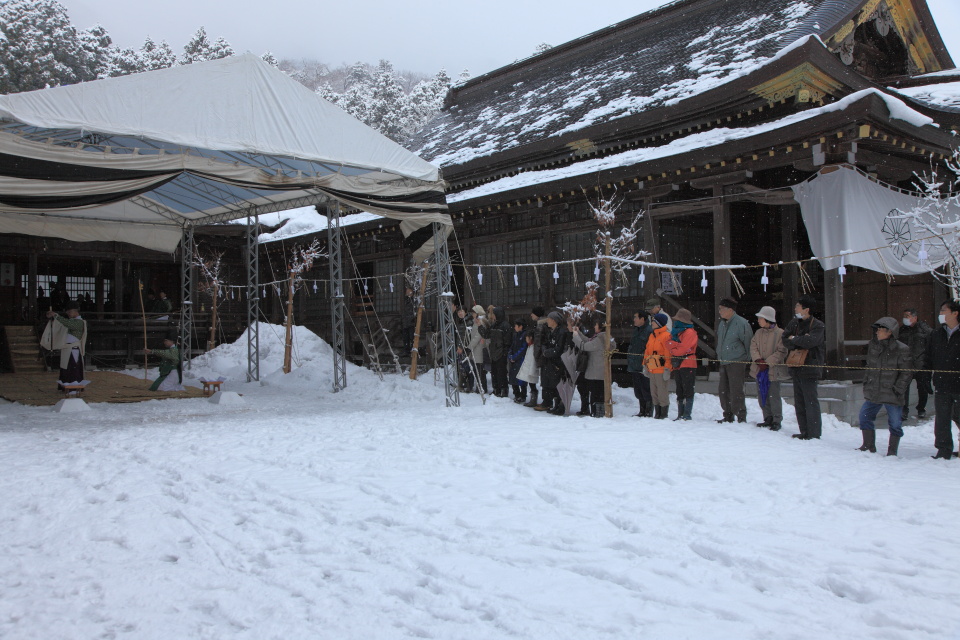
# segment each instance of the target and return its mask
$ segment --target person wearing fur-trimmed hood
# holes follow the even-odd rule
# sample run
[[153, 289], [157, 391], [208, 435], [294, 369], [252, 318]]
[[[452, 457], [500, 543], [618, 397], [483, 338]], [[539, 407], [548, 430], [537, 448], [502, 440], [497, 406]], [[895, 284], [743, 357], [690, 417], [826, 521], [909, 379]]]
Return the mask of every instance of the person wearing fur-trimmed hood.
[[863, 385], [864, 402], [860, 410], [859, 419], [863, 442], [859, 450], [876, 452], [876, 434], [874, 421], [881, 408], [886, 409], [889, 432], [887, 456], [897, 456], [900, 439], [903, 435], [902, 422], [902, 411], [906, 391], [912, 379], [913, 359], [910, 347], [898, 340], [899, 323], [893, 317], [882, 317], [873, 324], [874, 336], [868, 344], [865, 375]]

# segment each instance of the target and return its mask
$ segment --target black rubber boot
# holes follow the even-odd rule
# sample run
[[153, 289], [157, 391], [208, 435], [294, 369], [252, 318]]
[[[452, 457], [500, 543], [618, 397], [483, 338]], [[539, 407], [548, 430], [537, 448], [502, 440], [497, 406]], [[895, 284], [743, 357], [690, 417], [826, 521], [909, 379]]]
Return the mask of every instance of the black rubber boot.
[[761, 428], [765, 427], [766, 428], [770, 428], [773, 424], [773, 419], [771, 418], [765, 418], [763, 422], [759, 423], [756, 423], [756, 426]]
[[664, 405], [662, 406], [661, 407], [661, 412], [660, 419], [667, 419], [669, 414], [669, 405]]
[[769, 425], [769, 429], [772, 431], [779, 431], [781, 428], [781, 424], [778, 422], [774, 422]]
[[900, 436], [897, 436], [891, 433], [889, 437], [888, 448], [886, 455], [889, 456], [898, 456], [898, 447], [900, 439]]
[[538, 397], [538, 391], [530, 391], [530, 397], [529, 401], [522, 406], [529, 407], [534, 407], [537, 405]]
[[861, 451], [869, 451], [872, 453], [876, 453], [876, 432], [872, 429], [862, 429], [863, 444], [857, 449]]

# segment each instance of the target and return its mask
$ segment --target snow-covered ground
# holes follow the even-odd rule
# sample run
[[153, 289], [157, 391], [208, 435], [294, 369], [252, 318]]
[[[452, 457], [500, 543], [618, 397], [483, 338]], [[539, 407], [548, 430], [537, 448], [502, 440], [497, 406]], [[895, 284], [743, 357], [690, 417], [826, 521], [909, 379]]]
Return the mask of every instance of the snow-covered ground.
[[[278, 372], [282, 351], [271, 327], [263, 326], [263, 384], [242, 384], [244, 344], [222, 346], [195, 363], [193, 375], [228, 375], [227, 389], [243, 393], [243, 405], [215, 405], [200, 399], [93, 405], [90, 412], [71, 414], [0, 403], [0, 637], [12, 639], [135, 638], [365, 639], [628, 638], [783, 638], [880, 639], [960, 638], [960, 524], [958, 462], [932, 461], [932, 424], [909, 426], [897, 459], [857, 452], [859, 432], [829, 417], [822, 441], [796, 441], [792, 415], [779, 434], [739, 424], [717, 425], [718, 400], [699, 394], [692, 423], [638, 419], [630, 389], [617, 389], [614, 420], [547, 416], [503, 400], [464, 395], [461, 408], [446, 408], [431, 374], [416, 382], [349, 367], [346, 391], [330, 393], [330, 347], [304, 330], [298, 332], [297, 370], [286, 376]], [[761, 417], [751, 401], [751, 421]]]

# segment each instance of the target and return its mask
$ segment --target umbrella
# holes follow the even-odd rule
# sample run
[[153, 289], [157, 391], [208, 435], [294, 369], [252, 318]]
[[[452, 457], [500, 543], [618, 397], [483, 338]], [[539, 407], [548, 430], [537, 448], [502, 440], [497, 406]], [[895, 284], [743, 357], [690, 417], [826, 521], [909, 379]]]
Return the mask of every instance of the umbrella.
[[768, 392], [770, 387], [769, 371], [765, 369], [757, 373], [756, 377], [758, 388], [758, 393], [761, 407], [765, 407]]
[[575, 349], [568, 349], [561, 355], [561, 359], [568, 376], [560, 381], [557, 386], [558, 393], [565, 406], [565, 415], [571, 415], [571, 410], [572, 400], [578, 375], [576, 366], [577, 356]]

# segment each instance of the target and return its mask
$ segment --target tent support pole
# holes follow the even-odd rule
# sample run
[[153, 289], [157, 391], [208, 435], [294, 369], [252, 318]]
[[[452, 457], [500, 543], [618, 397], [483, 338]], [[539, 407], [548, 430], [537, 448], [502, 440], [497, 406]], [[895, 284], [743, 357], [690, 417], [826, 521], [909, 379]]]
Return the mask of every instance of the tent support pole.
[[248, 357], [246, 382], [259, 381], [260, 372], [259, 351], [259, 301], [260, 297], [259, 274], [259, 255], [258, 250], [259, 225], [257, 216], [247, 216], [246, 223], [246, 245], [245, 250], [246, 278], [247, 320], [247, 345]]
[[192, 226], [186, 226], [183, 231], [181, 246], [181, 292], [180, 335], [180, 352], [187, 371], [191, 370], [192, 348], [192, 339], [194, 320], [193, 306], [194, 296], [194, 268], [193, 263], [195, 252], [194, 230]]
[[433, 226], [434, 242], [434, 263], [437, 282], [439, 326], [441, 336], [440, 345], [441, 353], [438, 362], [443, 369], [446, 406], [460, 407], [458, 380], [456, 365], [455, 329], [452, 311], [453, 294], [451, 290], [451, 269], [447, 241], [444, 225], [434, 222]]
[[328, 226], [328, 244], [330, 283], [332, 295], [331, 304], [332, 345], [333, 351], [333, 392], [335, 393], [345, 389], [347, 385], [346, 370], [344, 313], [345, 309], [345, 298], [343, 290], [343, 278], [341, 245], [342, 241], [340, 207], [339, 202], [334, 202], [327, 206]]

